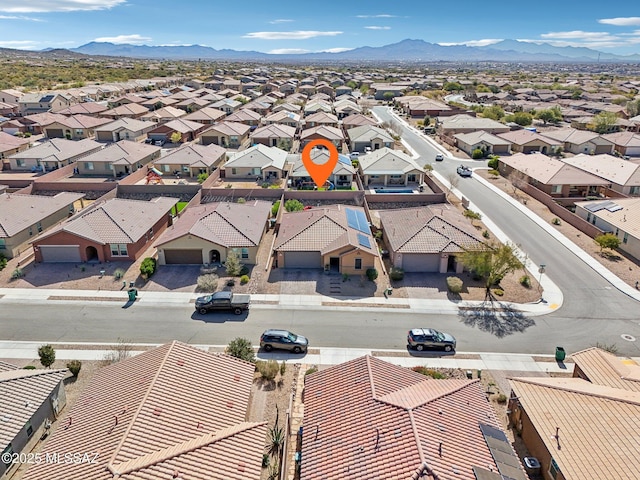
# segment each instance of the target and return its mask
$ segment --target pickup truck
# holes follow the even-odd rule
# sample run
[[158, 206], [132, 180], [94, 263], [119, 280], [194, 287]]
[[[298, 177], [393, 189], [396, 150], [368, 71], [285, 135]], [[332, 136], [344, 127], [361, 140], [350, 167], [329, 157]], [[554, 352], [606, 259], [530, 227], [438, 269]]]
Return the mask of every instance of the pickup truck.
[[201, 314], [205, 314], [211, 311], [233, 311], [234, 314], [239, 315], [244, 311], [248, 310], [250, 305], [250, 295], [246, 294], [237, 294], [227, 291], [223, 291], [196, 298], [195, 305], [196, 311]]
[[461, 165], [457, 167], [457, 174], [463, 177], [471, 177], [472, 175], [472, 170], [469, 168], [463, 165]]

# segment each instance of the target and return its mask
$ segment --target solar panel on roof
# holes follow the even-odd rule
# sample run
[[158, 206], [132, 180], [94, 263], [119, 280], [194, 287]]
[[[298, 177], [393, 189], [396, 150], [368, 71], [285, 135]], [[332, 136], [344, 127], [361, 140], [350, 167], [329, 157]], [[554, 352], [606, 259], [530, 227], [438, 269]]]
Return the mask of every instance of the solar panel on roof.
[[596, 212], [603, 209], [604, 208], [601, 204], [597, 203], [599, 204], [589, 204], [584, 206], [584, 208], [590, 212]]
[[611, 212], [615, 212], [621, 210], [622, 210], [623, 207], [617, 204], [613, 203], [613, 205], [609, 206], [606, 207], [607, 210]]
[[371, 248], [370, 238], [360, 232], [359, 234], [357, 234], [358, 241], [360, 245], [367, 248]]
[[521, 466], [518, 458], [513, 450], [509, 441], [504, 432], [492, 426], [480, 423], [479, 426], [499, 472], [503, 478], [507, 478], [517, 480], [526, 480], [526, 476]]
[[363, 211], [347, 208], [345, 209], [346, 213], [348, 226], [354, 229], [366, 234], [370, 234], [369, 224], [365, 215]]

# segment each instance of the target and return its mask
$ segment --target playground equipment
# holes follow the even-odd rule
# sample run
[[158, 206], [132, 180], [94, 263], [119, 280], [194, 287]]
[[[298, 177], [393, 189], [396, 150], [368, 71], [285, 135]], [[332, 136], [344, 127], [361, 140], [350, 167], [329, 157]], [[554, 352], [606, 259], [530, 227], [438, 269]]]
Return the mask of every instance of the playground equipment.
[[163, 180], [161, 178], [163, 174], [158, 170], [154, 167], [150, 167], [148, 172], [146, 176], [146, 184], [164, 184]]

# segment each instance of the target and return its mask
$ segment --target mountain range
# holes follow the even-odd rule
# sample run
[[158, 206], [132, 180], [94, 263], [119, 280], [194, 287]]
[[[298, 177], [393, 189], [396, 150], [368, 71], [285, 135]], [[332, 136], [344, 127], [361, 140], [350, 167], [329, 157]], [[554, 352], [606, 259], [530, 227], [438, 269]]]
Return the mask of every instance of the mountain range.
[[92, 42], [69, 50], [80, 54], [136, 58], [186, 60], [285, 61], [326, 61], [415, 62], [461, 61], [468, 62], [490, 61], [507, 62], [605, 62], [640, 62], [640, 54], [624, 56], [605, 53], [582, 47], [558, 47], [544, 43], [535, 43], [512, 40], [504, 40], [488, 46], [476, 47], [460, 45], [445, 46], [420, 40], [407, 39], [396, 43], [378, 47], [365, 46], [338, 53], [321, 52], [296, 54], [271, 54], [254, 51], [243, 51], [228, 49], [217, 49], [201, 45], [179, 46], [155, 46], [124, 44], [116, 44], [105, 42]]

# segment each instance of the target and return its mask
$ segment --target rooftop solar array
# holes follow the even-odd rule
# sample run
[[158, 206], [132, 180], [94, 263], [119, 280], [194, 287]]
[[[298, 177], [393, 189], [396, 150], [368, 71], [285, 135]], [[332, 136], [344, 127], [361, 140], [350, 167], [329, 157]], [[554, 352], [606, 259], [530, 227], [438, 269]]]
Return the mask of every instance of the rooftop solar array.
[[523, 480], [527, 479], [521, 464], [504, 432], [492, 426], [480, 423], [479, 426], [489, 449], [493, 457], [499, 472], [503, 479]]
[[369, 224], [363, 211], [347, 208], [345, 209], [346, 213], [347, 221], [349, 227], [359, 231], [366, 234], [370, 234]]
[[615, 212], [620, 210], [624, 208], [612, 201], [601, 201], [603, 202], [592, 203], [584, 206], [585, 209], [591, 212], [596, 212], [605, 209], [611, 212]]
[[358, 233], [357, 236], [359, 244], [360, 245], [367, 248], [371, 248], [371, 244], [370, 239], [369, 237], [361, 233]]

